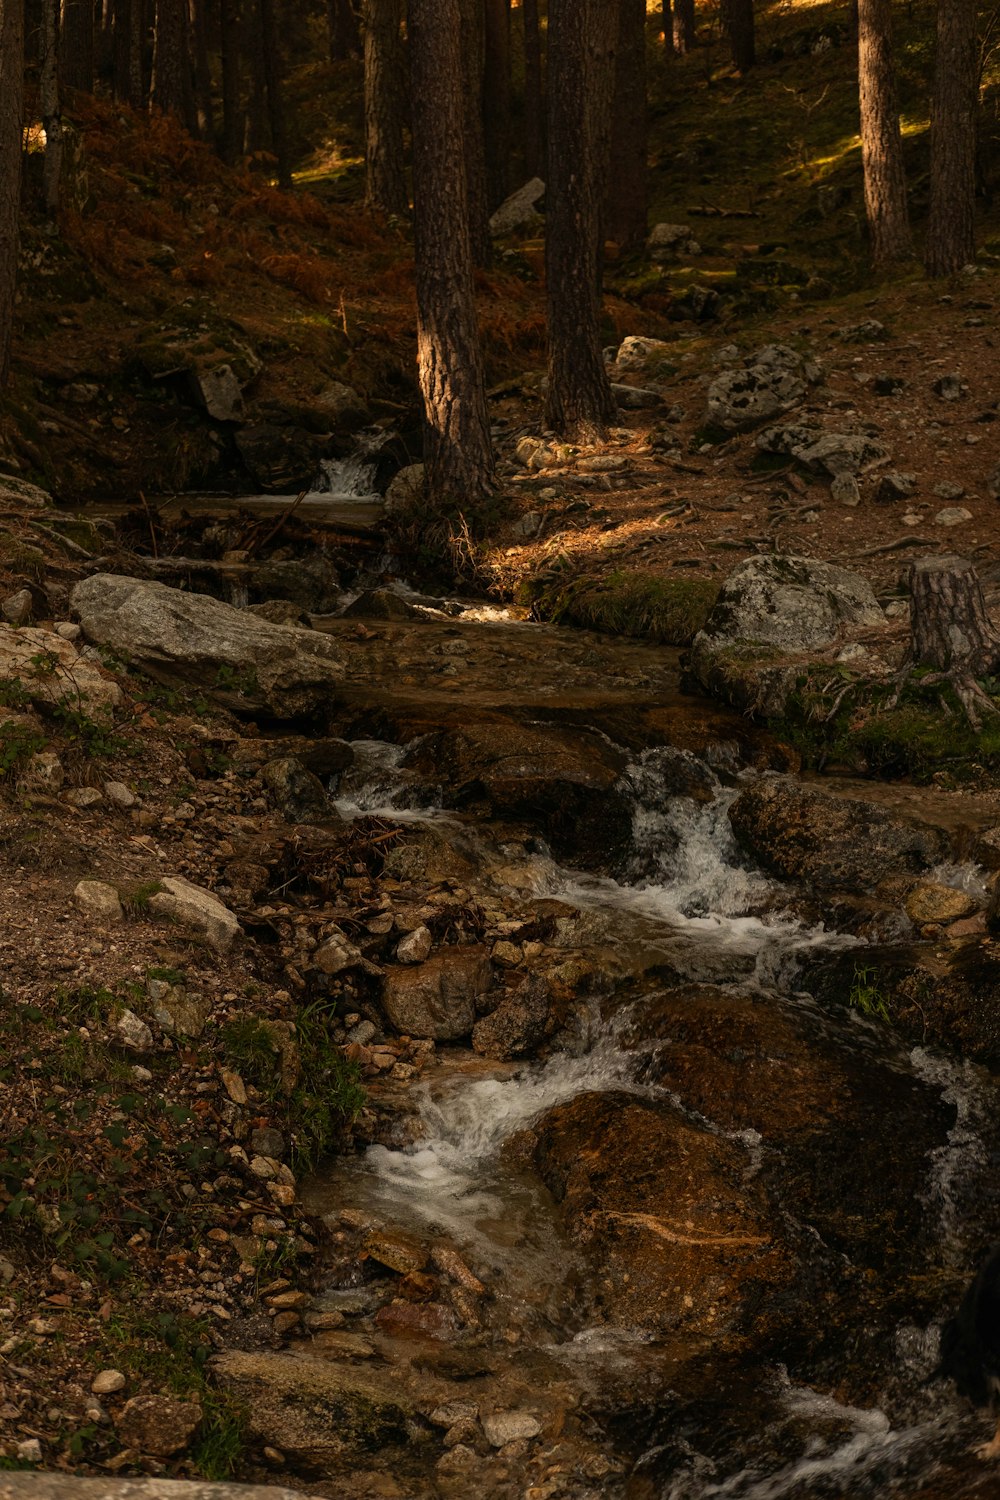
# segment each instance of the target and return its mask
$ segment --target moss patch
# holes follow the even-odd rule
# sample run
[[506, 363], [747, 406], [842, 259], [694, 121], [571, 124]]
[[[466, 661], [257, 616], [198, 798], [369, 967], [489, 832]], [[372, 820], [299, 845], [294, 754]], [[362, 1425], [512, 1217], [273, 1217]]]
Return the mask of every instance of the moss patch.
[[520, 603], [530, 603], [540, 619], [677, 646], [686, 645], [703, 626], [717, 599], [720, 586], [712, 581], [697, 579], [666, 579], [650, 572], [621, 570], [599, 579], [586, 575], [567, 584], [538, 588], [530, 580], [522, 586]]

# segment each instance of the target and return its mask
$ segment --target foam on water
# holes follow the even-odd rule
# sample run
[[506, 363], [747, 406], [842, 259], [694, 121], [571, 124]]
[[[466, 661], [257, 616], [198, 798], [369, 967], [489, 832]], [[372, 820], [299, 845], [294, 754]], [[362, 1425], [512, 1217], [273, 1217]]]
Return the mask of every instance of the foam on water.
[[995, 1105], [995, 1098], [984, 1090], [979, 1069], [970, 1060], [958, 1061], [917, 1046], [909, 1056], [916, 1075], [939, 1090], [944, 1100], [955, 1108], [956, 1119], [945, 1143], [931, 1153], [925, 1197], [929, 1207], [936, 1211], [942, 1253], [946, 1264], [959, 1268], [969, 1266], [967, 1238], [970, 1217], [963, 1198], [976, 1178], [990, 1172], [991, 1164], [981, 1131]]
[[302, 503], [307, 505], [310, 500], [329, 500], [332, 495], [342, 500], [355, 499], [367, 502], [376, 501], [380, 499], [374, 488], [375, 466], [369, 451], [360, 451], [345, 458], [322, 460], [317, 477]]

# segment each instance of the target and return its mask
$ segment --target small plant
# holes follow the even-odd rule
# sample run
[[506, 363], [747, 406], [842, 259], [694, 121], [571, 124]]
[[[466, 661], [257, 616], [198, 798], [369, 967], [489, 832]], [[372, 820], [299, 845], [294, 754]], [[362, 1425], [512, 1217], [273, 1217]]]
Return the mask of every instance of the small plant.
[[882, 986], [878, 972], [875, 968], [856, 966], [848, 999], [848, 1005], [870, 1019], [876, 1019], [889, 1023], [891, 1019], [889, 994]]

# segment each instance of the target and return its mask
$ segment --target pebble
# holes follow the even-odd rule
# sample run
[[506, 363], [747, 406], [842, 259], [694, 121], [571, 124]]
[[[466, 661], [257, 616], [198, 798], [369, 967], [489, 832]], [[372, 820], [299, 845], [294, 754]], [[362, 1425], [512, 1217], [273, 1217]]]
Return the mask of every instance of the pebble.
[[967, 522], [973, 519], [972, 513], [964, 507], [950, 507], [941, 510], [934, 518], [935, 524], [946, 527], [953, 527]]
[[19, 1461], [27, 1463], [38, 1464], [42, 1463], [43, 1455], [40, 1442], [36, 1437], [17, 1442], [16, 1449], [16, 1456]]
[[91, 880], [83, 880], [78, 883], [73, 892], [73, 899], [78, 908], [86, 915], [103, 922], [121, 922], [125, 916], [118, 893], [115, 888], [106, 882]]
[[64, 794], [64, 800], [71, 805], [81, 809], [86, 809], [101, 804], [103, 800], [102, 793], [94, 787], [77, 787], [71, 789]]
[[118, 781], [107, 781], [104, 786], [104, 795], [111, 804], [121, 810], [130, 810], [136, 805], [137, 799], [125, 783]]
[[126, 1048], [138, 1052], [147, 1052], [153, 1049], [153, 1037], [150, 1029], [133, 1011], [125, 1009], [117, 1019], [116, 1028]]
[[423, 962], [429, 957], [432, 946], [432, 937], [428, 928], [424, 925], [420, 925], [404, 936], [396, 947], [396, 959], [401, 963], [414, 964]]
[[484, 1433], [491, 1446], [499, 1449], [512, 1442], [537, 1437], [541, 1432], [541, 1424], [531, 1413], [524, 1411], [496, 1411], [481, 1416], [481, 1422]]
[[100, 1372], [91, 1383], [91, 1392], [96, 1395], [103, 1396], [115, 1393], [123, 1389], [127, 1383], [125, 1374], [115, 1369], [107, 1369]]

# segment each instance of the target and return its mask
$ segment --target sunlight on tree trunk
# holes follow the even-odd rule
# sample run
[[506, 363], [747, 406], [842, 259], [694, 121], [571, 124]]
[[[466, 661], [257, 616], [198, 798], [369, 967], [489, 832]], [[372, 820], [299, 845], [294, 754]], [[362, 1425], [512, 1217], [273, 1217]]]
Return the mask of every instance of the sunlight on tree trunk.
[[913, 251], [908, 219], [905, 176], [896, 92], [891, 29], [891, 0], [860, 0], [858, 30], [859, 103], [865, 202], [874, 265], [880, 267], [909, 258]]

